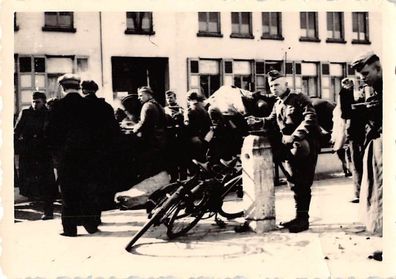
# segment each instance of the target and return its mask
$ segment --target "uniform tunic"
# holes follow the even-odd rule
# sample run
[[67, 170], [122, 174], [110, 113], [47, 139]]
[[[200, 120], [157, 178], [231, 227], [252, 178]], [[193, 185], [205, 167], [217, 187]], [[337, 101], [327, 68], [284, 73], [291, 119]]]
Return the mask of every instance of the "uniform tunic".
[[383, 223], [383, 178], [382, 145], [382, 80], [381, 80], [374, 85], [375, 95], [365, 101], [370, 103], [367, 107], [366, 116], [367, 114], [367, 119], [364, 158], [363, 156], [363, 173], [360, 194], [360, 207], [363, 220], [367, 230], [373, 234], [382, 235]]
[[166, 116], [163, 107], [153, 98], [144, 103], [140, 115], [140, 120], [134, 128], [135, 133], [141, 133], [141, 147], [137, 156], [140, 180], [156, 174], [164, 168], [164, 164], [163, 160], [165, 148], [167, 142], [166, 133]]
[[279, 157], [283, 162], [288, 173], [288, 180], [292, 185], [292, 189], [295, 193], [295, 197], [297, 210], [297, 215], [302, 214], [307, 216], [311, 197], [311, 192], [310, 188], [313, 182], [316, 164], [318, 156], [319, 146], [318, 140], [319, 136], [319, 130], [315, 111], [309, 98], [302, 94], [291, 93], [289, 89], [281, 95], [274, 105], [272, 113], [264, 119], [266, 126], [270, 122], [275, 122], [283, 136], [284, 135], [292, 136], [293, 142], [299, 142], [303, 140], [307, 141], [309, 145], [309, 151], [307, 155], [295, 156], [291, 155], [290, 150], [291, 146], [280, 144], [279, 149], [273, 152], [280, 152]]

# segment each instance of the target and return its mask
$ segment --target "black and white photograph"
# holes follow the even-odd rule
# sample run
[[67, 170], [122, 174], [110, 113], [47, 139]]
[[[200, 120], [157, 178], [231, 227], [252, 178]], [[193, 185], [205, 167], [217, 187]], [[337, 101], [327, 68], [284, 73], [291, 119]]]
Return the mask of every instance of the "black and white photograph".
[[61, 1], [36, 3], [32, 0], [4, 2], [2, 14], [1, 131], [1, 278], [391, 278], [395, 277], [396, 195], [393, 161], [396, 140], [392, 124], [395, 114], [395, 44], [396, 5], [394, 1], [223, 1], [208, 3], [172, 1], [144, 1], [137, 3], [94, 1], [84, 3]]

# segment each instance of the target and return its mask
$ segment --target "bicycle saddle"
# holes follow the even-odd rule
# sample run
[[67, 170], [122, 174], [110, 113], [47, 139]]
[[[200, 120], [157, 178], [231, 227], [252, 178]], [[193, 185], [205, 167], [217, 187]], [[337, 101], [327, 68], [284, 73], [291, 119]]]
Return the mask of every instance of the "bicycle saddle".
[[193, 159], [192, 162], [206, 172], [210, 172], [209, 167], [209, 162], [203, 163], [200, 162], [195, 159]]
[[220, 163], [226, 167], [230, 169], [236, 168], [235, 167], [237, 163], [238, 163], [239, 159], [238, 157], [234, 157], [236, 158], [231, 158], [233, 159], [226, 161], [228, 160], [220, 159]]

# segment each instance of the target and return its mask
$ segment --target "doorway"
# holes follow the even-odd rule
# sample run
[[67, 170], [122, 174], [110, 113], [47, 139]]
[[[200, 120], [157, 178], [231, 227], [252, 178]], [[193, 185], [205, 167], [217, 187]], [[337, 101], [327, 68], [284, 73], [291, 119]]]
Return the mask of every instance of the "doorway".
[[114, 56], [111, 58], [112, 66], [112, 82], [113, 92], [128, 92], [128, 94], [137, 94], [137, 89], [142, 86], [150, 86], [154, 92], [156, 100], [163, 105], [165, 104], [165, 89], [169, 87], [168, 67], [168, 58], [134, 57], [118, 57]]

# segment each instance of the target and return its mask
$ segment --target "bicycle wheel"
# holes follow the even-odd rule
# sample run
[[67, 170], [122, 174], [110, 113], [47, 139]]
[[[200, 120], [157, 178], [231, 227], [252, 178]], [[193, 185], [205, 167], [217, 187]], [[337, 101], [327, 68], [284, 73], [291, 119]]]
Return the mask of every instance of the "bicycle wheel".
[[167, 236], [171, 239], [178, 237], [185, 234], [195, 226], [206, 212], [205, 207], [206, 202], [203, 200], [199, 201], [200, 206], [195, 206], [194, 202], [182, 200], [175, 206], [174, 210], [170, 216], [169, 222], [167, 226]]
[[164, 200], [161, 205], [160, 205], [153, 210], [154, 212], [151, 217], [138, 232], [134, 235], [132, 239], [127, 245], [125, 248], [129, 253], [131, 251], [133, 246], [136, 242], [151, 226], [155, 224], [159, 224], [164, 220], [163, 217], [164, 215], [168, 210], [173, 205], [178, 203], [180, 199], [180, 195], [183, 190], [183, 186], [177, 189], [172, 195]]
[[225, 200], [226, 196], [231, 192], [236, 189], [240, 189], [242, 184], [242, 180], [241, 176], [237, 177], [228, 183], [223, 187], [223, 191], [222, 198], [223, 201], [221, 205], [218, 210], [218, 213], [222, 216], [228, 219], [233, 219], [241, 217], [245, 216], [244, 215], [244, 209], [243, 207], [244, 205], [238, 194], [236, 195], [238, 196], [231, 200]]

